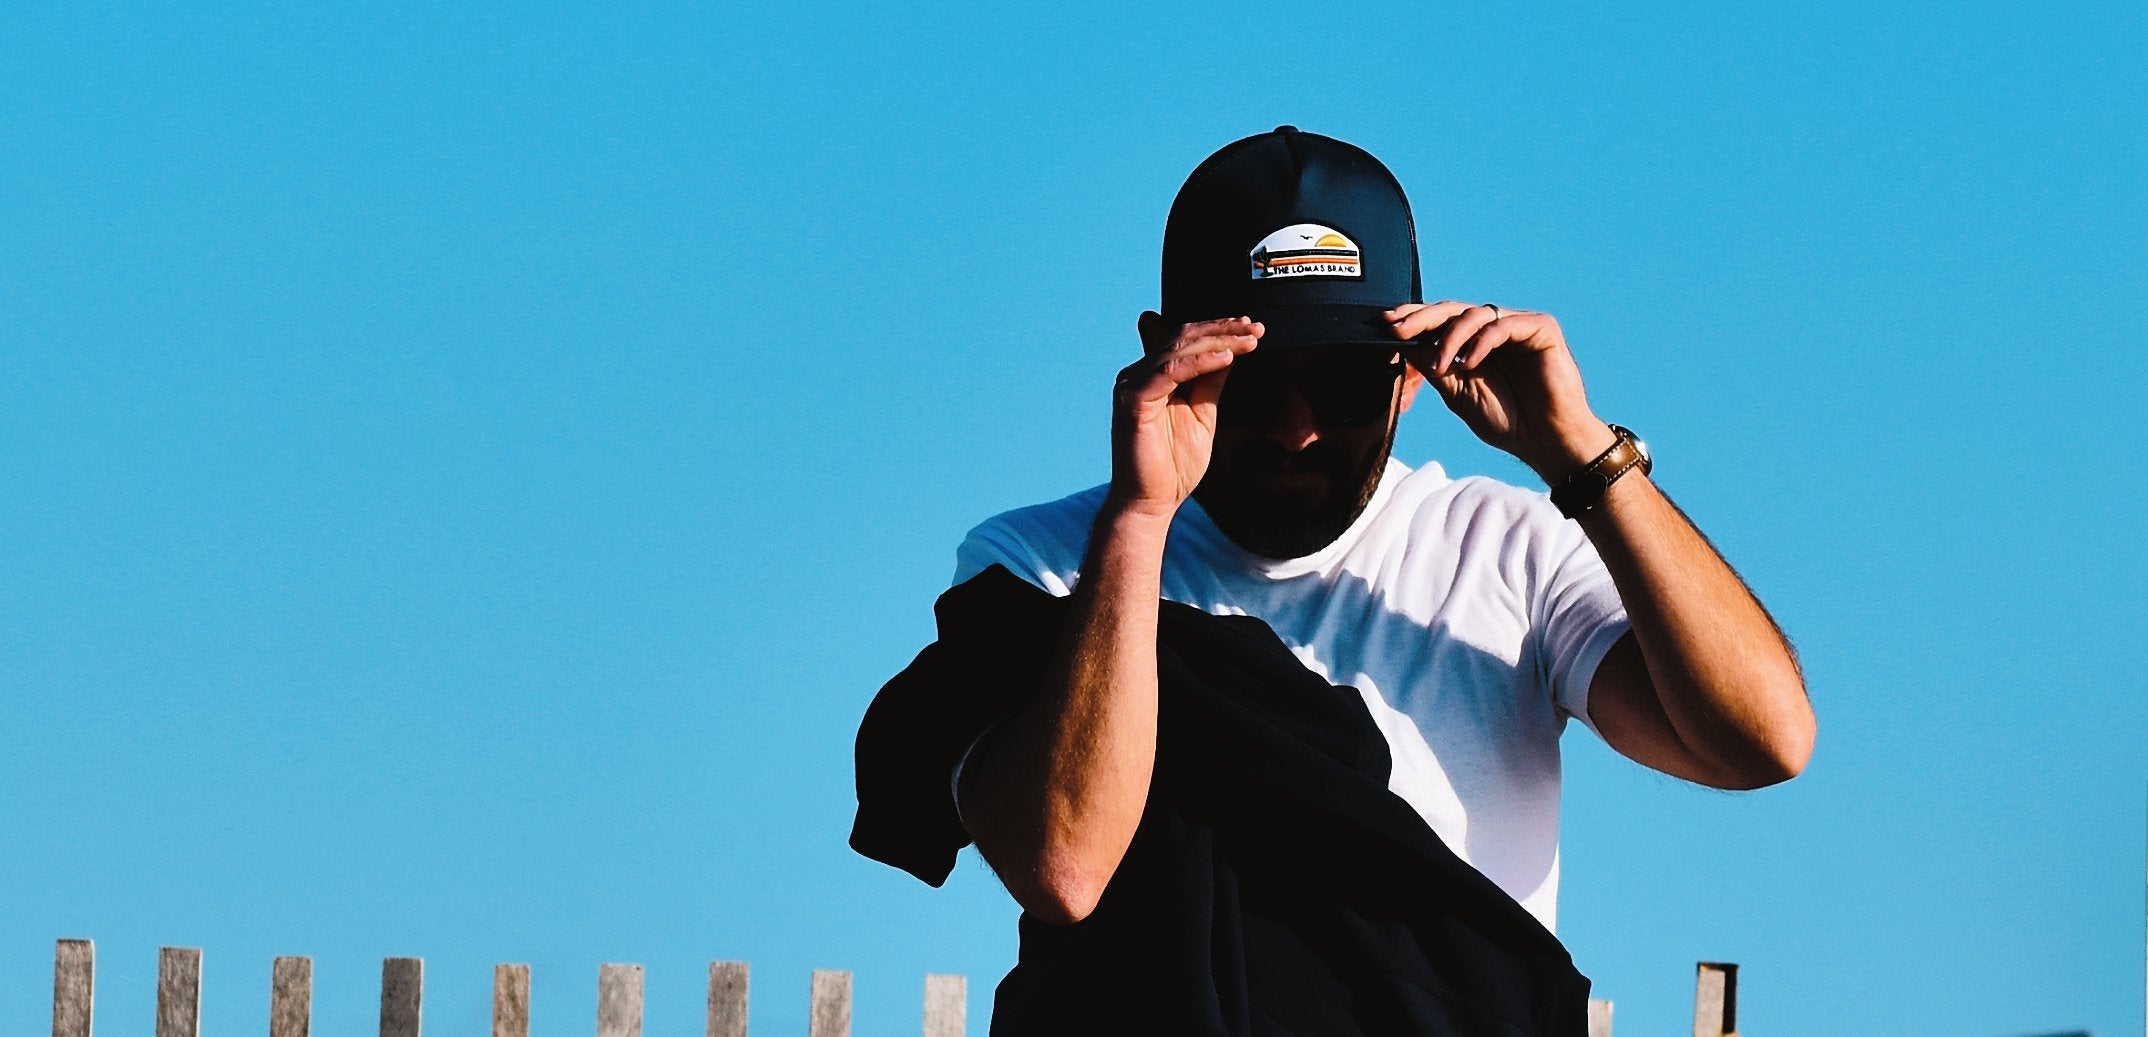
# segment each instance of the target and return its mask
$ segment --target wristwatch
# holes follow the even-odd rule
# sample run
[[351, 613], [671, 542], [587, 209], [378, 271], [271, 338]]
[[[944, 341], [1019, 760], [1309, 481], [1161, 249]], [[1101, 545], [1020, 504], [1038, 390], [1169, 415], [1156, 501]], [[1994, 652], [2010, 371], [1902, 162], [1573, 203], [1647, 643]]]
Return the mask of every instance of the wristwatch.
[[1645, 475], [1652, 471], [1652, 461], [1646, 445], [1631, 430], [1611, 423], [1609, 428], [1617, 438], [1612, 446], [1580, 470], [1569, 476], [1550, 491], [1550, 499], [1567, 519], [1577, 519], [1600, 503], [1611, 484], [1628, 472], [1637, 468]]

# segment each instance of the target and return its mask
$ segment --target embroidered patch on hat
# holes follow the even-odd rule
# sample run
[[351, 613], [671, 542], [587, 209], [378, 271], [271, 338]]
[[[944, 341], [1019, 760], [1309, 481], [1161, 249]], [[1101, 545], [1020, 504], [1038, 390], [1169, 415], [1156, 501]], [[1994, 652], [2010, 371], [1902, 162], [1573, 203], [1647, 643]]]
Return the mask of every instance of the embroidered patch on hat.
[[1267, 235], [1250, 253], [1252, 279], [1292, 277], [1339, 277], [1356, 278], [1361, 276], [1360, 251], [1355, 242], [1333, 228], [1317, 224], [1303, 223], [1284, 227]]

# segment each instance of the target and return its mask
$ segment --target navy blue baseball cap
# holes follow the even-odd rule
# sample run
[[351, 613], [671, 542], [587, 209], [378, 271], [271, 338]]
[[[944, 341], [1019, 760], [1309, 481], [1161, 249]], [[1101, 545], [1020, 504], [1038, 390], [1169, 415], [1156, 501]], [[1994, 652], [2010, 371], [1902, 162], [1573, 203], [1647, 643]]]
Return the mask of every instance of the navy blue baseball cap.
[[1346, 344], [1396, 345], [1383, 311], [1401, 304], [1422, 301], [1414, 225], [1407, 199], [1393, 174], [1368, 152], [1340, 140], [1283, 126], [1227, 145], [1204, 160], [1183, 184], [1170, 210], [1163, 245], [1161, 313], [1172, 325], [1246, 314], [1266, 325], [1261, 346], [1269, 349]]

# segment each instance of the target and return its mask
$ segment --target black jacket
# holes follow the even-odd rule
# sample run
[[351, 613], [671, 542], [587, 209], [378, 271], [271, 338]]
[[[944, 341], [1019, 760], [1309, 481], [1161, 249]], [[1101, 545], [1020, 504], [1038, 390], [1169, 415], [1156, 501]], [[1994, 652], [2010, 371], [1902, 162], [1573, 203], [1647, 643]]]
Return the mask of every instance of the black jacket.
[[[1589, 985], [1558, 940], [1504, 891], [1453, 854], [1409, 806], [1386, 789], [1391, 763], [1386, 744], [1355, 689], [1331, 685], [1301, 665], [1264, 622], [1164, 602], [1160, 611], [1158, 748], [1149, 799], [1131, 845], [1091, 917], [1063, 928], [1022, 916], [1019, 962], [997, 989], [991, 1032], [996, 1035], [1454, 1035], [1582, 1037]], [[943, 595], [936, 606], [940, 638], [881, 689], [861, 723], [856, 750], [859, 805], [850, 844], [859, 852], [940, 886], [969, 839], [953, 809], [948, 780], [959, 756], [985, 727], [1016, 710], [1037, 687], [1060, 633], [1065, 603], [997, 566]]]

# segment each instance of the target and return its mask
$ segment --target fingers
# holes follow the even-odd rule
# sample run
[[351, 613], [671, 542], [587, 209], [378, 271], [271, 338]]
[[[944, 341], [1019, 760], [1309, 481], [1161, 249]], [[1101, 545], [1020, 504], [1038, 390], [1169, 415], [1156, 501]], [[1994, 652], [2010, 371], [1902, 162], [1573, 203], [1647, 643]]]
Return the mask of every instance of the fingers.
[[1428, 304], [1405, 304], [1385, 312], [1394, 335], [1411, 343], [1404, 348], [1405, 357], [1411, 365], [1426, 375], [1444, 374], [1452, 354], [1442, 350], [1446, 332], [1457, 319], [1474, 308], [1472, 304], [1449, 300]]
[[1430, 376], [1443, 377], [1475, 369], [1493, 351], [1511, 341], [1533, 340], [1546, 325], [1552, 326], [1549, 316], [1531, 311], [1503, 310], [1494, 306], [1451, 301], [1428, 304], [1408, 304], [1386, 312], [1398, 337], [1413, 340], [1411, 362]]
[[1149, 402], [1167, 399], [1187, 384], [1228, 367], [1239, 351], [1235, 346], [1222, 348], [1208, 348], [1168, 353], [1127, 373], [1120, 383], [1132, 402]]
[[1442, 375], [1454, 373], [1465, 349], [1479, 342], [1486, 330], [1491, 329], [1503, 319], [1497, 310], [1489, 306], [1472, 306], [1459, 314], [1436, 334], [1439, 342], [1435, 371]]
[[1394, 333], [1400, 339], [1415, 339], [1428, 331], [1438, 328], [1469, 308], [1472, 304], [1455, 301], [1443, 301], [1429, 304], [1408, 303], [1385, 312], [1393, 327]]
[[[1456, 326], [1446, 333], [1446, 349], [1453, 356], [1446, 367], [1450, 373], [1471, 371], [1495, 350], [1513, 340], [1526, 337], [1527, 331], [1520, 326], [1523, 322], [1519, 314], [1505, 314], [1473, 323], [1473, 327]], [[1462, 320], [1467, 320], [1472, 315], [1466, 314]]]
[[1177, 337], [1177, 342], [1181, 344], [1191, 339], [1207, 335], [1222, 333], [1242, 333], [1248, 329], [1260, 326], [1258, 322], [1244, 316], [1239, 316], [1195, 322], [1183, 325]]
[[[1238, 356], [1253, 350], [1265, 329], [1261, 323], [1242, 317], [1192, 323], [1185, 326], [1170, 348], [1140, 360], [1122, 370], [1116, 380], [1120, 393], [1132, 401], [1155, 401], [1164, 399], [1195, 380], [1224, 369]], [[1207, 386], [1212, 390], [1219, 390], [1221, 386]]]
[[1538, 350], [1556, 349], [1563, 343], [1563, 336], [1554, 318], [1547, 314], [1528, 311], [1514, 311], [1506, 313], [1497, 320], [1485, 323], [1455, 350], [1455, 359], [1450, 366], [1450, 370], [1473, 371], [1499, 348], [1512, 344]]

